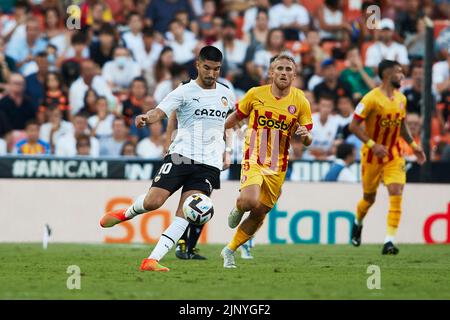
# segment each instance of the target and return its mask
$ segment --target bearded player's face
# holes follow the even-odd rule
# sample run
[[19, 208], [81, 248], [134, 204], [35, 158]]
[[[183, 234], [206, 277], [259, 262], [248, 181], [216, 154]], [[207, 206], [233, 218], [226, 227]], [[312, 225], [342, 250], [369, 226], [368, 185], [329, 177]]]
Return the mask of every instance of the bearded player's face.
[[282, 59], [273, 63], [271, 67], [271, 76], [275, 85], [281, 90], [285, 89], [290, 86], [295, 78], [296, 74], [295, 70], [295, 66], [293, 62], [287, 59]]
[[401, 66], [400, 66], [397, 65], [392, 68], [391, 79], [391, 83], [394, 88], [399, 89], [401, 86], [401, 82], [404, 78], [404, 74]]
[[203, 83], [206, 87], [213, 87], [216, 81], [220, 74], [221, 62], [219, 62], [208, 60], [198, 60], [197, 63], [197, 68], [199, 77]]

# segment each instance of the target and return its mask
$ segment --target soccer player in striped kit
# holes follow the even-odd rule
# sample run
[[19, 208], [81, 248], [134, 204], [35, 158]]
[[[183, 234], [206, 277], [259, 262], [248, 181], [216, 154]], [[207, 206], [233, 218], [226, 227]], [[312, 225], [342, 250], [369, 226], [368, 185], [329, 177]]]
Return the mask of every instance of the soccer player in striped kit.
[[389, 195], [389, 210], [387, 220], [387, 231], [384, 245], [381, 254], [398, 254], [399, 250], [394, 244], [394, 239], [400, 222], [402, 195], [404, 185], [406, 181], [405, 161], [402, 155], [400, 144], [400, 136], [413, 148], [418, 164], [423, 164], [426, 160], [423, 150], [414, 141], [405, 122], [407, 98], [399, 90], [401, 81], [404, 77], [401, 65], [397, 62], [389, 60], [383, 60], [379, 65], [378, 70], [379, 76], [382, 81], [381, 85], [366, 94], [356, 108], [353, 119], [350, 125], [350, 129], [364, 144], [361, 153], [361, 159], [363, 194], [363, 198], [358, 202], [356, 218], [352, 230], [352, 237], [351, 241], [354, 246], [360, 246], [363, 220], [369, 209], [375, 201], [376, 192], [381, 181], [386, 185]]

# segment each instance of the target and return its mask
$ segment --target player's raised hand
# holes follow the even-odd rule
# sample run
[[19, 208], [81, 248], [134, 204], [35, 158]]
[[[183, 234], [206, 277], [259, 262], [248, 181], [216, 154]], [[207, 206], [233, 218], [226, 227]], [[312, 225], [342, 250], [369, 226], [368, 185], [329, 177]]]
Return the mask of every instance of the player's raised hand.
[[383, 158], [388, 155], [388, 152], [387, 147], [381, 144], [375, 144], [372, 148], [374, 155], [380, 158]]
[[137, 128], [145, 128], [143, 127], [147, 126], [148, 116], [145, 114], [141, 115], [138, 115], [135, 119], [135, 124]]
[[413, 151], [414, 153], [417, 158], [417, 163], [420, 165], [424, 164], [426, 161], [426, 156], [423, 150], [420, 146], [418, 146], [413, 149]]
[[296, 135], [300, 135], [302, 137], [307, 137], [309, 134], [309, 130], [304, 126], [298, 126], [297, 130], [295, 132]]

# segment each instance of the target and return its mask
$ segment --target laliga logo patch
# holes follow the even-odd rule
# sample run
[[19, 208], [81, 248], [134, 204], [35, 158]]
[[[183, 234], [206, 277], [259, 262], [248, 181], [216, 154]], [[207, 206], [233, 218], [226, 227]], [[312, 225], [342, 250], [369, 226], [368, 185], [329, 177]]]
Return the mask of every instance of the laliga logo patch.
[[294, 114], [296, 111], [296, 106], [294, 105], [289, 105], [288, 108], [289, 113]]
[[226, 97], [224, 96], [222, 96], [221, 99], [221, 101], [225, 108], [229, 107], [228, 106], [228, 101]]
[[241, 183], [245, 183], [246, 179], [247, 181], [247, 176], [243, 175], [245, 176], [242, 176], [241, 181]]

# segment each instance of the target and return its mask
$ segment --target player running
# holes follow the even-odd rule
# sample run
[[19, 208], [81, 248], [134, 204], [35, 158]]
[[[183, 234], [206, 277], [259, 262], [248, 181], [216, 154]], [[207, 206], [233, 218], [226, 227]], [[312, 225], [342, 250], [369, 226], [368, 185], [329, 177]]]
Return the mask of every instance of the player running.
[[189, 223], [184, 218], [182, 207], [186, 198], [195, 193], [211, 194], [212, 190], [220, 188], [220, 171], [223, 167], [224, 154], [225, 145], [224, 138], [224, 125], [227, 113], [232, 109], [235, 103], [234, 93], [226, 86], [216, 81], [220, 72], [223, 56], [219, 49], [212, 46], [207, 46], [201, 49], [196, 63], [198, 77], [172, 91], [156, 108], [143, 115], [136, 116], [135, 122], [139, 129], [169, 116], [172, 111], [176, 111], [178, 130], [175, 138], [169, 149], [168, 153], [147, 194], [139, 196], [129, 208], [110, 212], [104, 215], [100, 222], [101, 226], [106, 228], [111, 227], [118, 223], [131, 219], [140, 214], [160, 208], [172, 194], [182, 187], [182, 192], [175, 218], [169, 227], [165, 230], [148, 258], [143, 260], [140, 269], [142, 271], [170, 271], [167, 267], [161, 266], [159, 262], [181, 237]]
[[[272, 84], [256, 87], [249, 90], [239, 103], [236, 110], [226, 119], [225, 128], [232, 128], [242, 119], [249, 117], [248, 126], [245, 139], [244, 152], [242, 163], [240, 193], [235, 207], [231, 212], [228, 219], [228, 223], [231, 228], [239, 226], [232, 240], [221, 252], [225, 268], [236, 268], [234, 254], [238, 247], [247, 242], [257, 231], [263, 223], [266, 215], [275, 204], [281, 192], [281, 188], [285, 178], [289, 155], [290, 139], [294, 132], [300, 135], [304, 145], [309, 146], [313, 140], [309, 131], [312, 129], [312, 122], [310, 106], [302, 91], [291, 85], [296, 76], [296, 66], [293, 58], [288, 53], [282, 53], [273, 59], [270, 70]], [[239, 225], [243, 215], [246, 211], [250, 211], [249, 216]]]
[[423, 164], [426, 160], [423, 150], [414, 141], [405, 122], [407, 98], [398, 91], [401, 81], [404, 77], [401, 65], [395, 61], [383, 60], [378, 67], [379, 76], [382, 81], [381, 85], [366, 94], [356, 108], [353, 119], [350, 125], [350, 129], [364, 144], [361, 153], [361, 161], [363, 197], [357, 205], [356, 217], [352, 229], [351, 243], [358, 247], [361, 243], [361, 234], [363, 226], [363, 220], [369, 209], [375, 201], [376, 193], [381, 180], [386, 185], [389, 195], [389, 210], [387, 220], [387, 231], [382, 254], [398, 254], [399, 250], [394, 244], [394, 238], [398, 228], [401, 215], [401, 207], [403, 187], [406, 181], [405, 161], [401, 154], [400, 143], [400, 137], [410, 144], [419, 164]]

